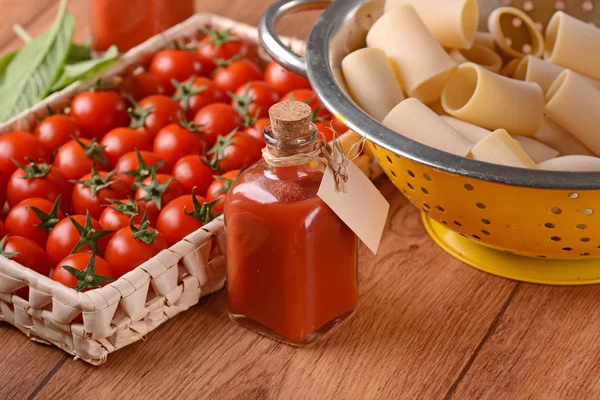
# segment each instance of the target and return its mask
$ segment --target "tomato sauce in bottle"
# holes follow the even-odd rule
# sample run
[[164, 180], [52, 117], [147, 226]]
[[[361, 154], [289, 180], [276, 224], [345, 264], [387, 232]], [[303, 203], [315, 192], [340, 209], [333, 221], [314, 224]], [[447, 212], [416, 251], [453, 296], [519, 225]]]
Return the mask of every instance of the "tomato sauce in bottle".
[[194, 12], [194, 0], [92, 0], [93, 47], [94, 51], [105, 51], [113, 44], [117, 46], [120, 52], [124, 52], [141, 43], [151, 37], [192, 16]]
[[[301, 156], [292, 165], [274, 166], [263, 159], [241, 175], [229, 191], [225, 204], [225, 216], [227, 240], [228, 305], [230, 318], [240, 325], [288, 344], [299, 345], [309, 344], [325, 334], [353, 312], [358, 303], [357, 274], [357, 237], [317, 195], [326, 166]], [[274, 105], [270, 111], [271, 123], [263, 133], [270, 154], [276, 157], [288, 157], [314, 152], [319, 132], [310, 121], [310, 107], [300, 102], [287, 102]]]

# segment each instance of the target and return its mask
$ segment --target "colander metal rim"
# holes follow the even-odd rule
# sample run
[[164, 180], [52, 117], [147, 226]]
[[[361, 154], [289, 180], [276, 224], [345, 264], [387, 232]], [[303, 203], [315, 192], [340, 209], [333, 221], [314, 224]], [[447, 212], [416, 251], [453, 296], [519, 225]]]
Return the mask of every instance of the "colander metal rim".
[[469, 159], [429, 147], [399, 134], [384, 126], [372, 118], [350, 100], [339, 87], [333, 75], [329, 55], [329, 51], [331, 40], [344, 23], [346, 18], [362, 0], [345, 0], [343, 1], [334, 1], [320, 16], [313, 27], [307, 44], [306, 59], [308, 74], [315, 91], [329, 110], [342, 116], [350, 128], [360, 134], [365, 136], [372, 142], [398, 155], [443, 171], [468, 177], [507, 185], [546, 189], [575, 190], [600, 190], [600, 172], [577, 172], [545, 171], [510, 167]]

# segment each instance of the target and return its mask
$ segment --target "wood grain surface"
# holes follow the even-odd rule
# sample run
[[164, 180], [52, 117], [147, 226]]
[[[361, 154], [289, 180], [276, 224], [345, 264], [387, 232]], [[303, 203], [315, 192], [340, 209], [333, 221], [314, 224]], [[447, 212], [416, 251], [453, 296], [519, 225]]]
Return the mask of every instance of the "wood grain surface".
[[[448, 256], [427, 237], [417, 212], [385, 178], [376, 183], [392, 204], [380, 251], [375, 257], [362, 245], [360, 260], [360, 305], [357, 313], [325, 340], [303, 349], [281, 345], [240, 328], [228, 321], [224, 291], [202, 300], [199, 305], [172, 320], [142, 341], [113, 354], [102, 367], [95, 367], [73, 360], [61, 350], [33, 343], [12, 327], [0, 324], [0, 399], [38, 398], [43, 399], [93, 398], [104, 399], [421, 399], [600, 399], [599, 361], [600, 291], [598, 287], [562, 288], [520, 284], [481, 273]], [[34, 35], [46, 28], [53, 19], [58, 0], [0, 0], [0, 52], [20, 46], [10, 26], [18, 22]], [[199, 11], [213, 12], [255, 25], [270, 0], [197, 1]], [[89, 0], [70, 0], [69, 7], [76, 17], [78, 41], [89, 36]], [[317, 13], [291, 17], [281, 23], [281, 32], [305, 38]]]

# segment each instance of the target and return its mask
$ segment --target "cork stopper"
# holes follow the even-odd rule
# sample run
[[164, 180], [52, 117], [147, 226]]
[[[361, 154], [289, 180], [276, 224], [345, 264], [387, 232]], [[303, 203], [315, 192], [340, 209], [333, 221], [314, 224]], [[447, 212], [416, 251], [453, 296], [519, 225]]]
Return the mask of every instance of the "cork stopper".
[[305, 103], [297, 101], [290, 101], [274, 104], [269, 110], [271, 129], [273, 136], [279, 139], [296, 139], [305, 137], [310, 130], [310, 125], [311, 107]]

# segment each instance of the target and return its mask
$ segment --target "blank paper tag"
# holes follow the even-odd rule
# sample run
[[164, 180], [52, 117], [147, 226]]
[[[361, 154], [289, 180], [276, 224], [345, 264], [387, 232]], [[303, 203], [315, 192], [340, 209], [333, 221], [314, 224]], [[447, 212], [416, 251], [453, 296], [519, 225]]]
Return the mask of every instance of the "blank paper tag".
[[378, 248], [388, 214], [389, 204], [383, 196], [373, 184], [354, 163], [349, 163], [347, 167], [348, 180], [345, 184], [346, 192], [336, 192], [335, 178], [331, 169], [327, 167], [317, 194], [360, 239], [375, 254]]

